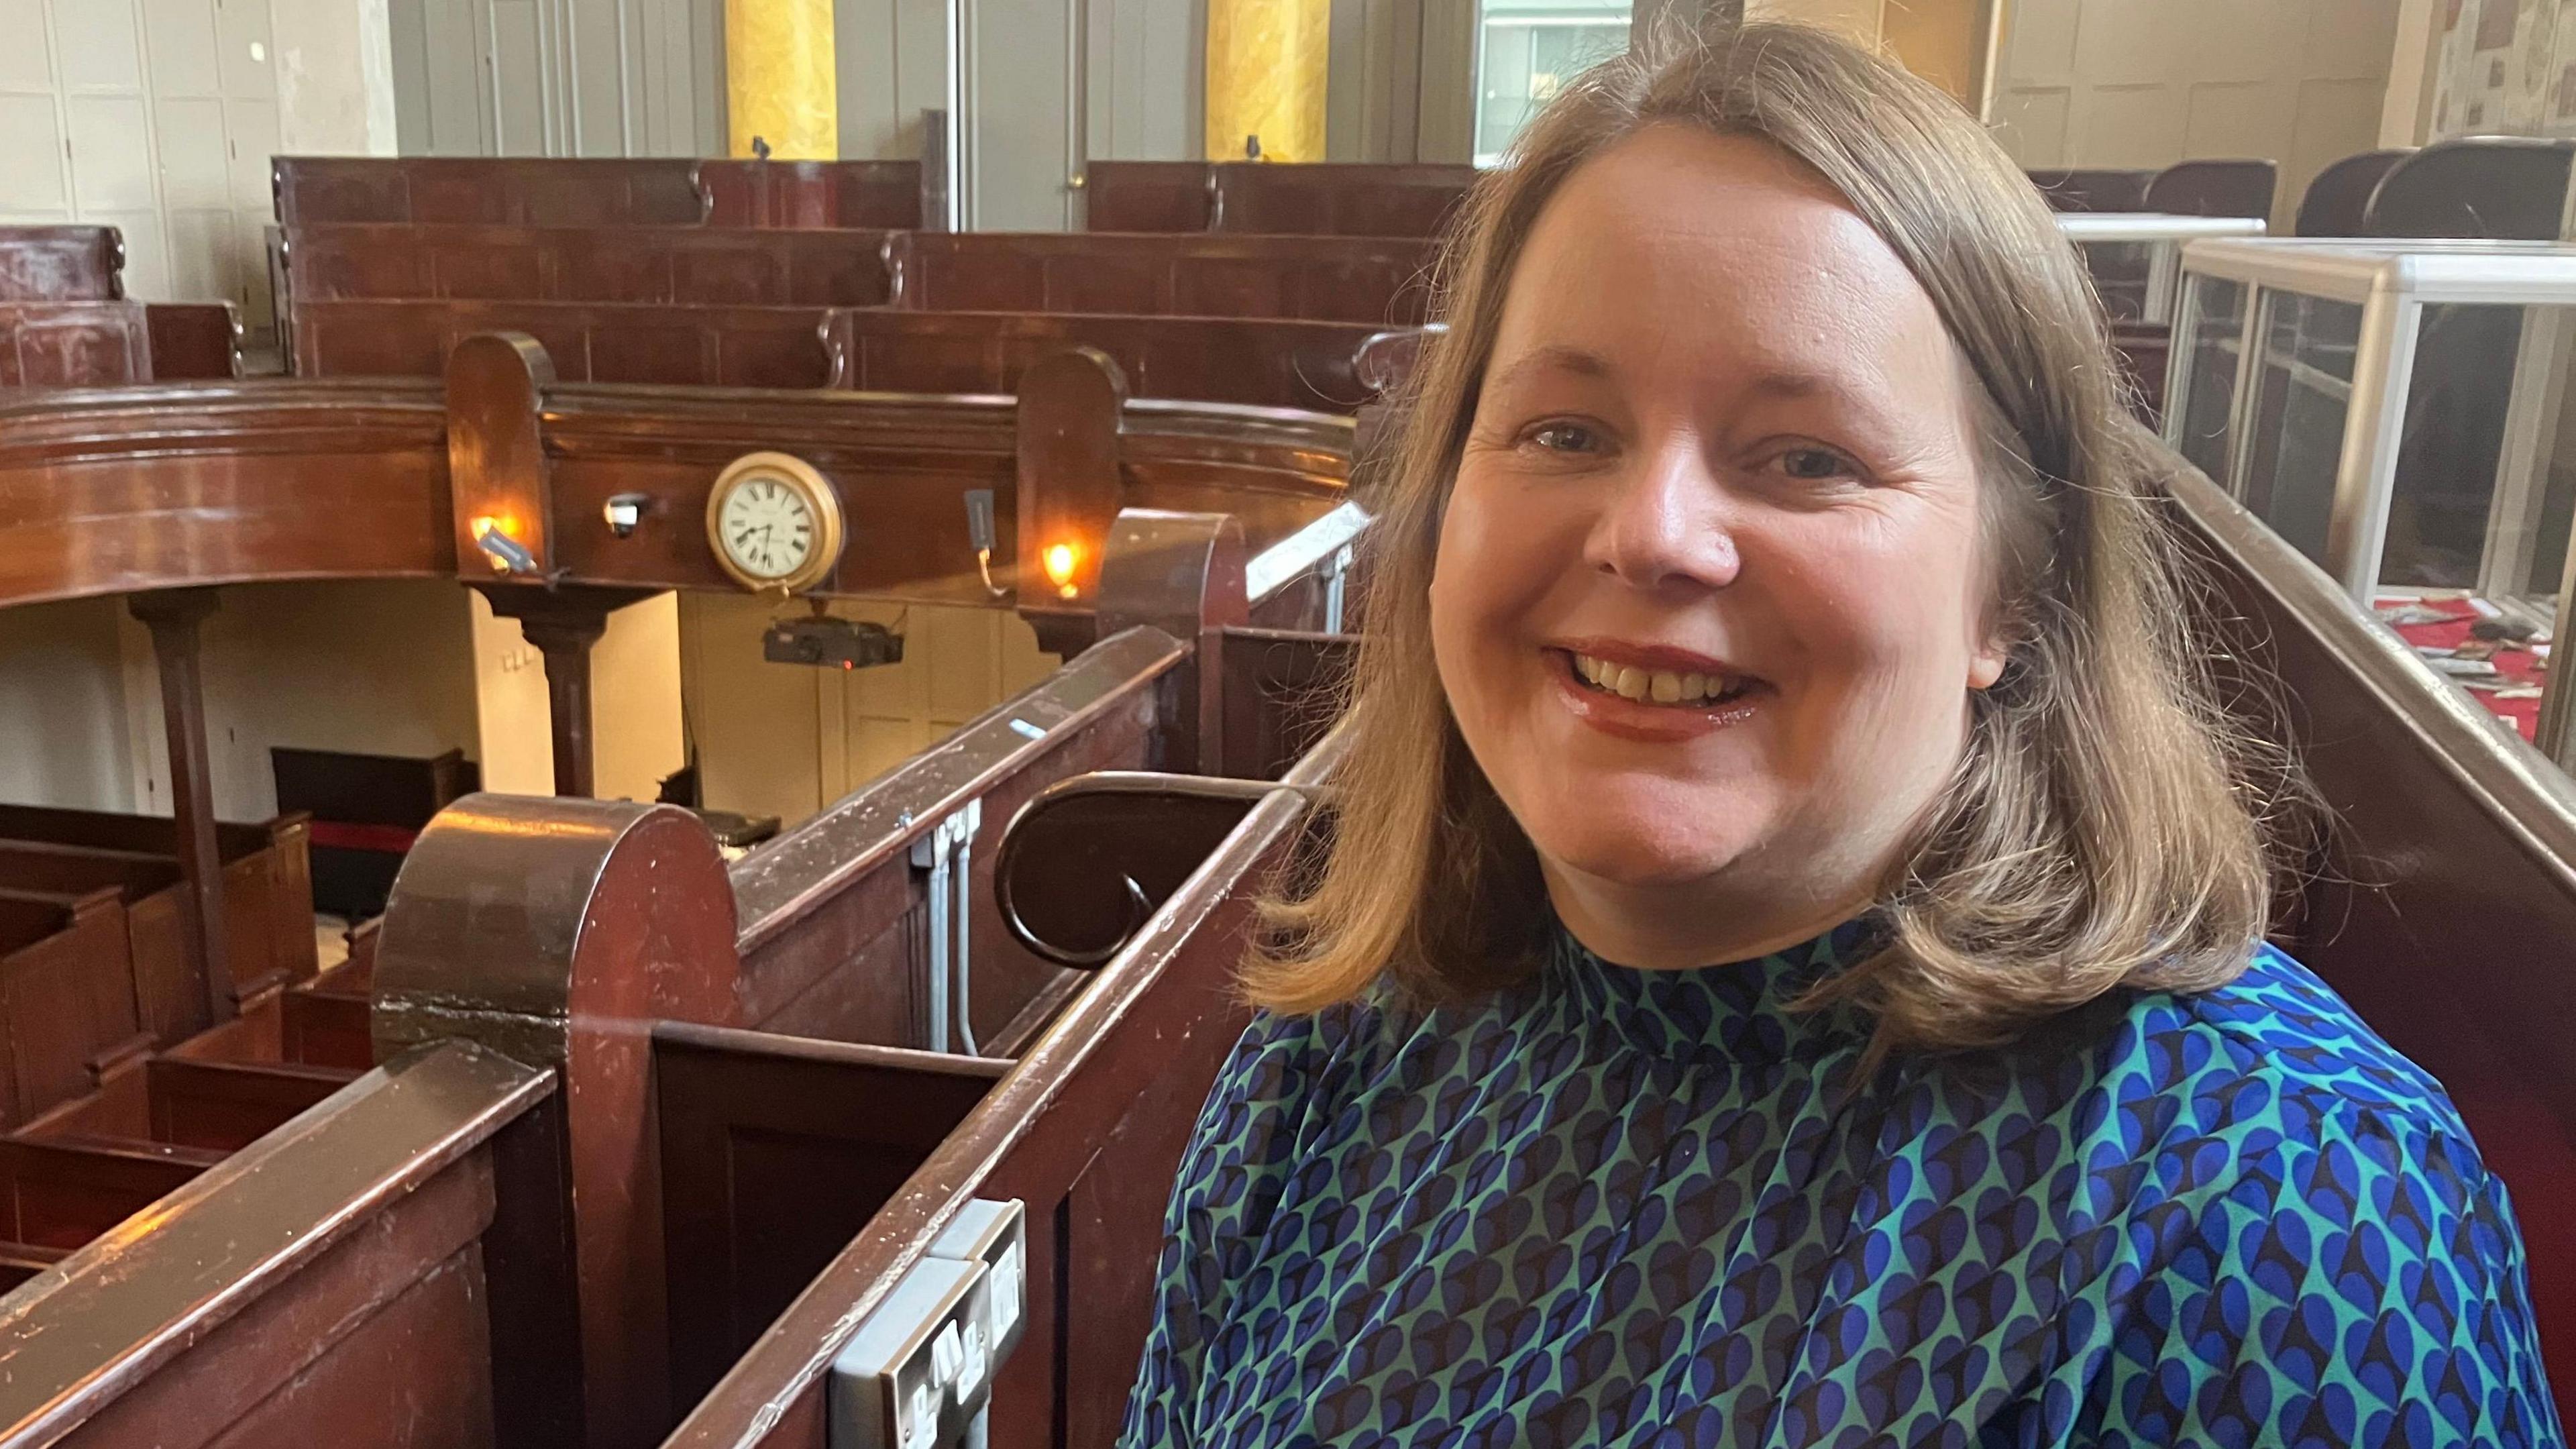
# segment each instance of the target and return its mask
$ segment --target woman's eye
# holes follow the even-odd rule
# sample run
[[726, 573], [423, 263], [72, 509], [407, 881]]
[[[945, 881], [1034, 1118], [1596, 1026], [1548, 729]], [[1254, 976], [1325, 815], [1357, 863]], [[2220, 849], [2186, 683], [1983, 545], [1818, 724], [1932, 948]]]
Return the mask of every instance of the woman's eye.
[[1590, 453], [1598, 450], [1599, 439], [1593, 430], [1580, 424], [1559, 422], [1542, 425], [1529, 434], [1530, 441], [1546, 451], [1565, 453]]
[[1776, 464], [1785, 475], [1803, 481], [1821, 481], [1857, 476], [1859, 469], [1850, 459], [1833, 450], [1811, 447], [1800, 447], [1786, 450], [1777, 457]]

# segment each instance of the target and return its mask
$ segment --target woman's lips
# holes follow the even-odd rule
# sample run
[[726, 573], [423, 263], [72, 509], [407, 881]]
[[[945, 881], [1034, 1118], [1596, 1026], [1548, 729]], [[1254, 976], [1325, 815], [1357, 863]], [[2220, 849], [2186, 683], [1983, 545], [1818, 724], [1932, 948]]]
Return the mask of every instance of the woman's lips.
[[1720, 661], [1682, 651], [1605, 647], [1601, 653], [1552, 646], [1545, 650], [1558, 691], [1571, 713], [1586, 723], [1617, 738], [1658, 743], [1687, 740], [1742, 722], [1756, 715], [1775, 691], [1767, 681], [1729, 669]]

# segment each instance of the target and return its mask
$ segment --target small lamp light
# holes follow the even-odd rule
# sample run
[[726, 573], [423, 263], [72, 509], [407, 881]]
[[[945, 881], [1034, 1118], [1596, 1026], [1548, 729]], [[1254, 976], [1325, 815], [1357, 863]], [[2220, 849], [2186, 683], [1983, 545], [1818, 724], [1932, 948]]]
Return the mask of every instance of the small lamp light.
[[1050, 581], [1055, 584], [1060, 598], [1073, 599], [1078, 592], [1072, 581], [1079, 559], [1078, 549], [1070, 542], [1060, 542], [1049, 546], [1043, 552], [1042, 563]]
[[534, 555], [509, 532], [509, 520], [489, 515], [475, 517], [470, 524], [475, 543], [483, 550], [496, 574], [532, 575], [540, 572]]

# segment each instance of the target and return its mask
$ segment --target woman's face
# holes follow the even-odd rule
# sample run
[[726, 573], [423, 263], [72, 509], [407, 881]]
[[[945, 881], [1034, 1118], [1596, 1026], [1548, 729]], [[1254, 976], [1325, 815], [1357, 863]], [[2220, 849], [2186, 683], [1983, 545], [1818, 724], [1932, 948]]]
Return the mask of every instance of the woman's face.
[[1430, 599], [1437, 670], [1466, 744], [1538, 850], [1559, 915], [1592, 948], [1639, 966], [1689, 966], [1798, 941], [1859, 908], [1912, 825], [1944, 786], [1964, 746], [1969, 692], [1992, 684], [2004, 658], [1988, 634], [1970, 381], [1932, 303], [1888, 245], [1826, 187], [1766, 143], [1665, 126], [1635, 136], [1581, 167], [1550, 201], [1518, 263], [1443, 523]]

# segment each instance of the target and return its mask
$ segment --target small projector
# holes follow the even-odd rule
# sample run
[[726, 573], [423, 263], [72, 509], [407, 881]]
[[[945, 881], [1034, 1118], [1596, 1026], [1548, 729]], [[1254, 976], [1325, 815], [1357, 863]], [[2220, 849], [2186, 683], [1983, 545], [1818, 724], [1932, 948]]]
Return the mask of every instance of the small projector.
[[826, 616], [776, 621], [763, 633], [764, 657], [768, 662], [847, 670], [902, 662], [904, 639], [878, 624]]

